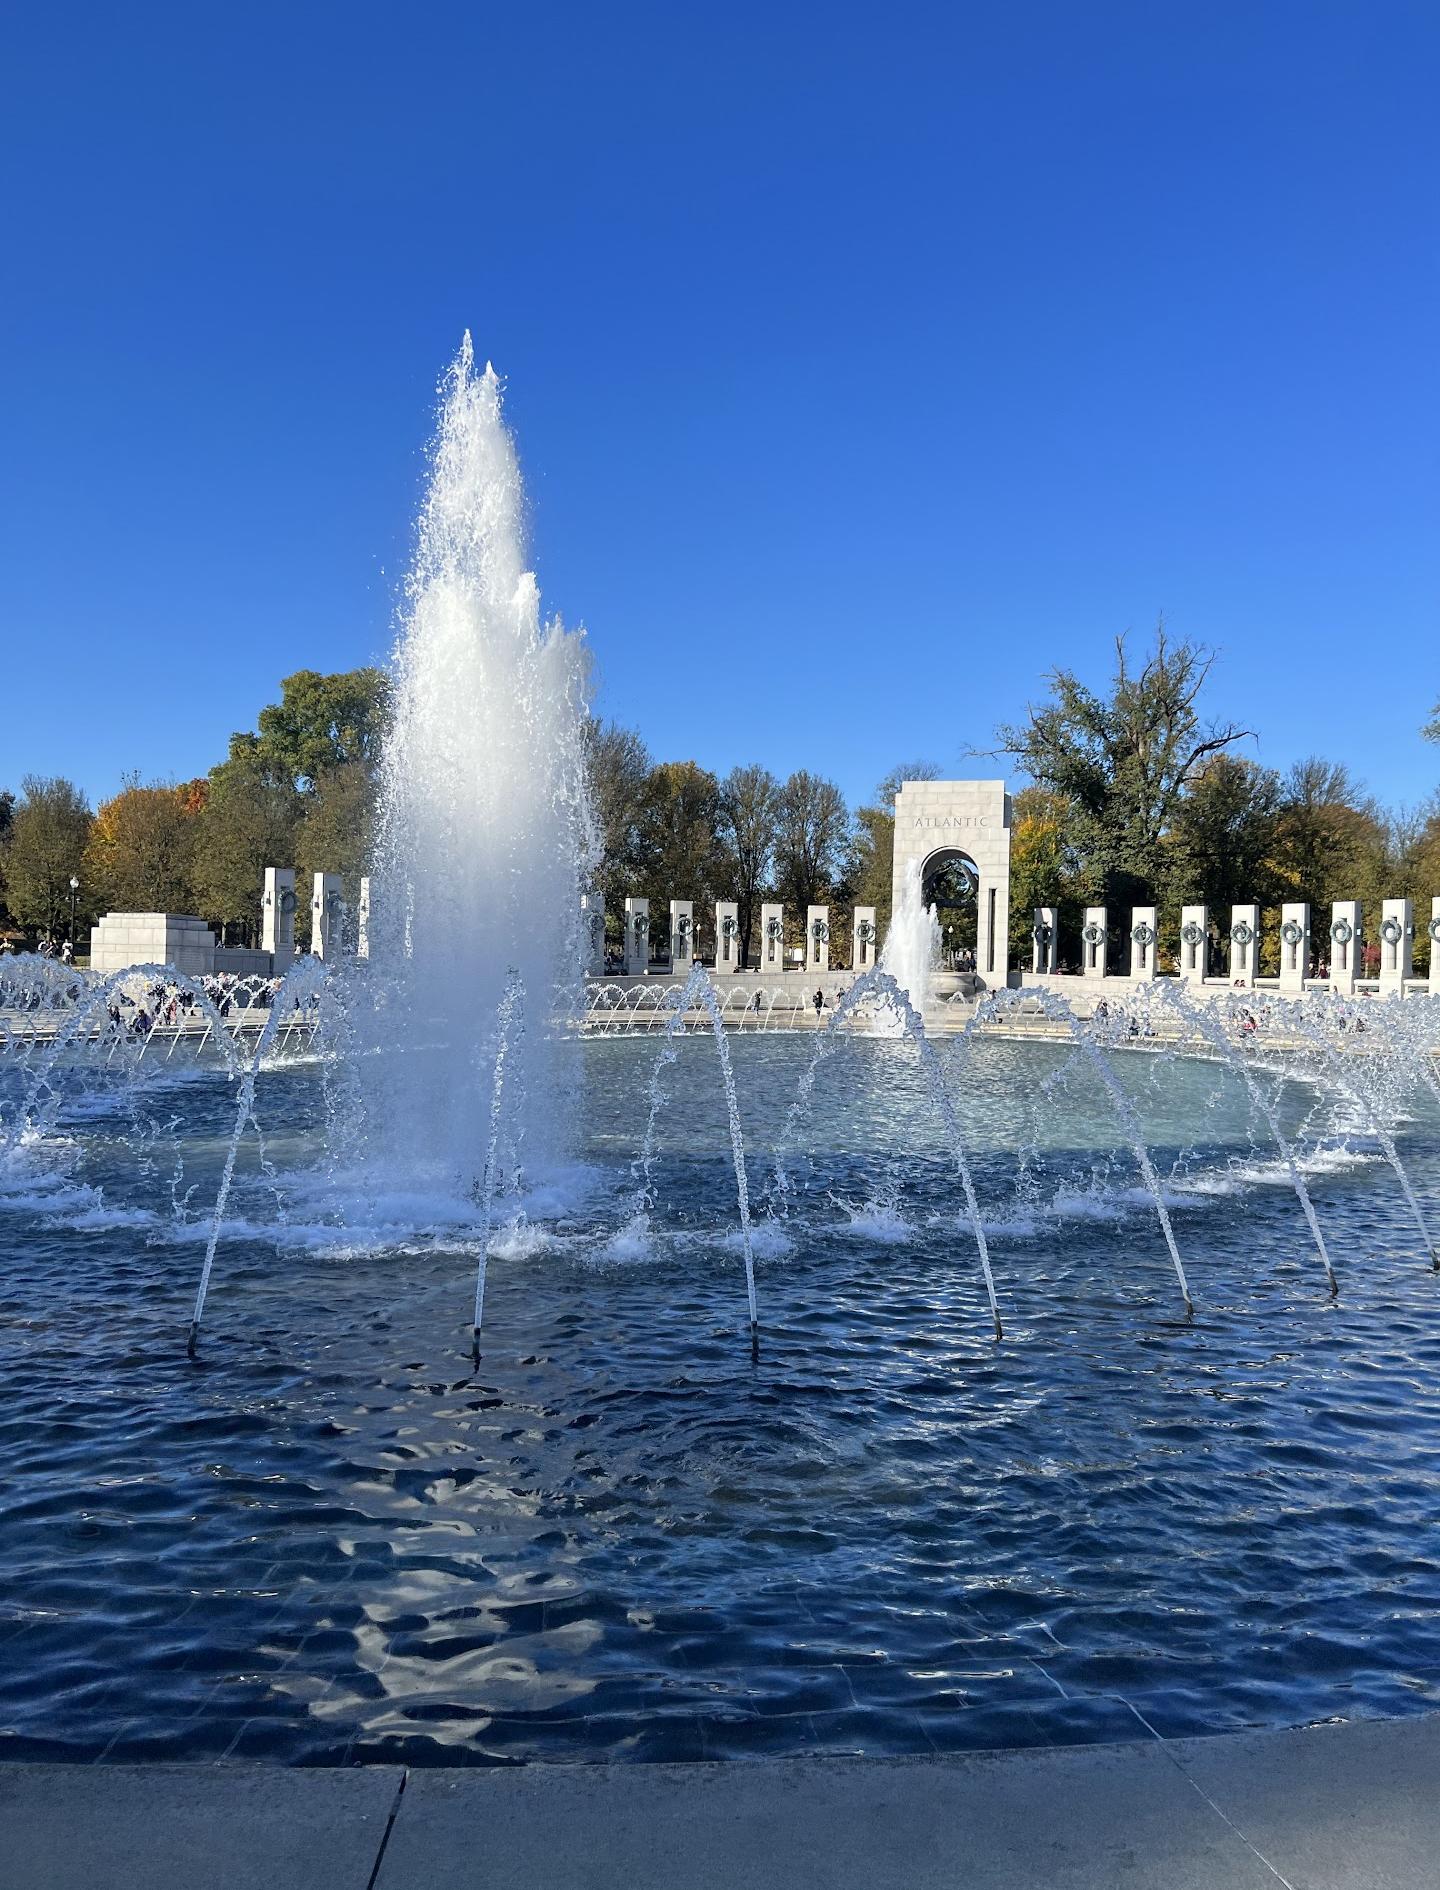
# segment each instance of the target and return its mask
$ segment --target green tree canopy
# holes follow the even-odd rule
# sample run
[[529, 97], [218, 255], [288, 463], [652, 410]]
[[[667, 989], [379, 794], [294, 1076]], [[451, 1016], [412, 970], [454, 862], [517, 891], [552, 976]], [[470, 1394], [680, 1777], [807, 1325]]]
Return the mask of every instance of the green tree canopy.
[[1248, 732], [1229, 722], [1202, 721], [1197, 705], [1214, 658], [1198, 645], [1170, 640], [1161, 624], [1152, 650], [1138, 670], [1128, 659], [1125, 637], [1117, 640], [1116, 667], [1108, 693], [1097, 694], [1068, 669], [1050, 672], [1051, 699], [1028, 710], [1026, 722], [998, 729], [998, 748], [1013, 755], [1033, 781], [1068, 804], [1067, 834], [1079, 865], [1085, 896], [1107, 904], [1151, 903], [1159, 898], [1165, 879], [1164, 839], [1184, 795], [1210, 758], [1230, 748]]
[[8, 909], [19, 926], [56, 937], [68, 930], [72, 876], [82, 879], [76, 919], [91, 919], [95, 910], [91, 889], [86, 886], [81, 872], [94, 818], [84, 794], [66, 778], [28, 775], [22, 780], [22, 797], [11, 818], [4, 848], [3, 873]]
[[283, 679], [281, 702], [263, 708], [258, 718], [258, 745], [263, 762], [275, 774], [288, 777], [297, 788], [306, 789], [330, 771], [356, 764], [373, 778], [378, 766], [391, 711], [390, 681], [387, 672], [373, 667], [329, 675], [303, 669]]
[[792, 922], [803, 928], [806, 906], [824, 901], [835, 888], [848, 862], [850, 823], [843, 795], [835, 783], [801, 769], [788, 777], [780, 792], [775, 849], [775, 882], [779, 897], [787, 904]]

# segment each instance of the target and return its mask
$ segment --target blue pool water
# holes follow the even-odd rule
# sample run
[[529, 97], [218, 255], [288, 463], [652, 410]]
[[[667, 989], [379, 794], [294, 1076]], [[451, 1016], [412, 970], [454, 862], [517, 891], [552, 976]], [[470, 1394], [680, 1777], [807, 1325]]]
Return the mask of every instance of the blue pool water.
[[[140, 1104], [77, 1084], [56, 1136], [0, 1178], [0, 1757], [257, 1758], [306, 1763], [738, 1758], [812, 1752], [909, 1753], [1167, 1735], [1421, 1710], [1440, 1701], [1440, 1289], [1390, 1168], [1314, 1090], [1276, 1075], [1343, 1287], [1332, 1304], [1298, 1207], [1233, 1079], [1211, 1065], [1138, 1055], [1118, 1059], [1165, 1181], [1199, 1317], [1187, 1327], [1157, 1222], [1101, 1094], [1046, 1045], [978, 1045], [960, 1085], [1007, 1334], [994, 1345], [952, 1166], [907, 1045], [859, 1041], [824, 1070], [783, 1235], [760, 1230], [760, 1358], [749, 1356], [729, 1145], [710, 1043], [684, 1041], [660, 1118], [652, 1247], [619, 1258], [611, 1237], [629, 1219], [653, 1043], [597, 1040], [583, 1045], [583, 1145], [491, 1262], [482, 1361], [466, 1358], [476, 1245], [413, 1201], [353, 1201], [341, 1226], [320, 1161], [320, 1081], [313, 1065], [270, 1072], [260, 1086], [269, 1181], [248, 1142], [197, 1363], [184, 1358], [184, 1330], [234, 1103], [217, 1073], [154, 1081]], [[731, 1040], [760, 1217], [776, 1138], [810, 1044], [782, 1037]], [[1421, 1201], [1440, 1207], [1435, 1121], [1419, 1104], [1396, 1132]]]

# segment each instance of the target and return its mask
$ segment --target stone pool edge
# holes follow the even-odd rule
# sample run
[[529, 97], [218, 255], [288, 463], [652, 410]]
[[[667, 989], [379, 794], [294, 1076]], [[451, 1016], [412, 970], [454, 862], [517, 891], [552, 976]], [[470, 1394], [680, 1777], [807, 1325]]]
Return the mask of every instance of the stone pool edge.
[[304, 1769], [245, 1763], [79, 1765], [16, 1761], [0, 1765], [0, 1880], [8, 1890], [482, 1890], [812, 1890], [854, 1882], [873, 1890], [1112, 1890], [1117, 1883], [1188, 1890], [1429, 1890], [1440, 1876], [1440, 1713], [1425, 1716], [1180, 1740], [882, 1759], [816, 1757], [686, 1764], [545, 1764], [453, 1770], [387, 1766]]

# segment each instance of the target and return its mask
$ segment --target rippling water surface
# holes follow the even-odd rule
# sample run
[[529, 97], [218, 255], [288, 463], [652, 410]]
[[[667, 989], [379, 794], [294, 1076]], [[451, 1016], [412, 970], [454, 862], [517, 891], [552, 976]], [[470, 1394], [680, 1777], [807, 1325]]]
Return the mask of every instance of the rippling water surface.
[[[1429, 1708], [1440, 1667], [1440, 1290], [1391, 1170], [1312, 1089], [1285, 1085], [1286, 1128], [1301, 1138], [1343, 1291], [1333, 1305], [1292, 1190], [1255, 1135], [1239, 1084], [1211, 1066], [1138, 1055], [1120, 1059], [1166, 1185], [1199, 1316], [1188, 1328], [1155, 1216], [1100, 1094], [1046, 1046], [979, 1045], [960, 1083], [1007, 1329], [994, 1345], [952, 1168], [906, 1045], [861, 1041], [827, 1065], [801, 1142], [788, 1221], [760, 1230], [761, 1356], [749, 1356], [729, 1154], [711, 1044], [685, 1040], [662, 1108], [651, 1243], [611, 1244], [630, 1215], [654, 1044], [621, 1040], [585, 1044], [585, 1144], [496, 1243], [479, 1369], [466, 1358], [475, 1237], [414, 1201], [354, 1202], [342, 1227], [317, 1173], [321, 1085], [313, 1066], [271, 1072], [260, 1087], [269, 1180], [248, 1143], [196, 1365], [182, 1342], [233, 1101], [219, 1076], [156, 1077], [139, 1105], [76, 1093], [55, 1138], [0, 1175], [0, 1756], [477, 1762], [909, 1752], [1131, 1737], [1147, 1724], [1167, 1735]], [[775, 1142], [810, 1043], [739, 1037], [732, 1044], [761, 1215]], [[1399, 1141], [1422, 1203], [1440, 1215], [1434, 1118], [1418, 1108]]]

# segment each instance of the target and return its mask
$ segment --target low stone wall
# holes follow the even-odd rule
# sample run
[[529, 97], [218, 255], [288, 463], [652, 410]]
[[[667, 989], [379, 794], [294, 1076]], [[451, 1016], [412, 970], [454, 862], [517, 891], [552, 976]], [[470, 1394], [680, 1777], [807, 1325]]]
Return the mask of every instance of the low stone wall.
[[118, 912], [105, 915], [92, 930], [89, 957], [91, 971], [108, 973], [148, 964], [167, 965], [188, 976], [207, 976], [215, 970], [217, 942], [214, 934], [201, 918], [190, 915]]
[[[1075, 974], [1039, 974], [1024, 971], [1017, 980], [1020, 990], [1045, 990], [1064, 996], [1078, 1016], [1090, 1016], [1099, 1000], [1123, 1005], [1127, 997], [1164, 988], [1184, 988], [1190, 997], [1212, 1002], [1231, 997], [1261, 1001], [1269, 998], [1294, 999], [1302, 992], [1282, 985], [1277, 978], [1260, 978], [1250, 985], [1240, 986], [1221, 976], [1202, 979], [1163, 976], [1152, 979], [1133, 979], [1117, 975], [1098, 979]], [[1302, 990], [1306, 996], [1327, 996], [1337, 989], [1326, 979], [1306, 979]], [[1426, 980], [1410, 979], [1396, 995], [1415, 997], [1426, 995], [1429, 988]], [[1368, 980], [1356, 984], [1355, 996], [1380, 996], [1379, 981]], [[1346, 990], [1338, 995], [1352, 995]]]

